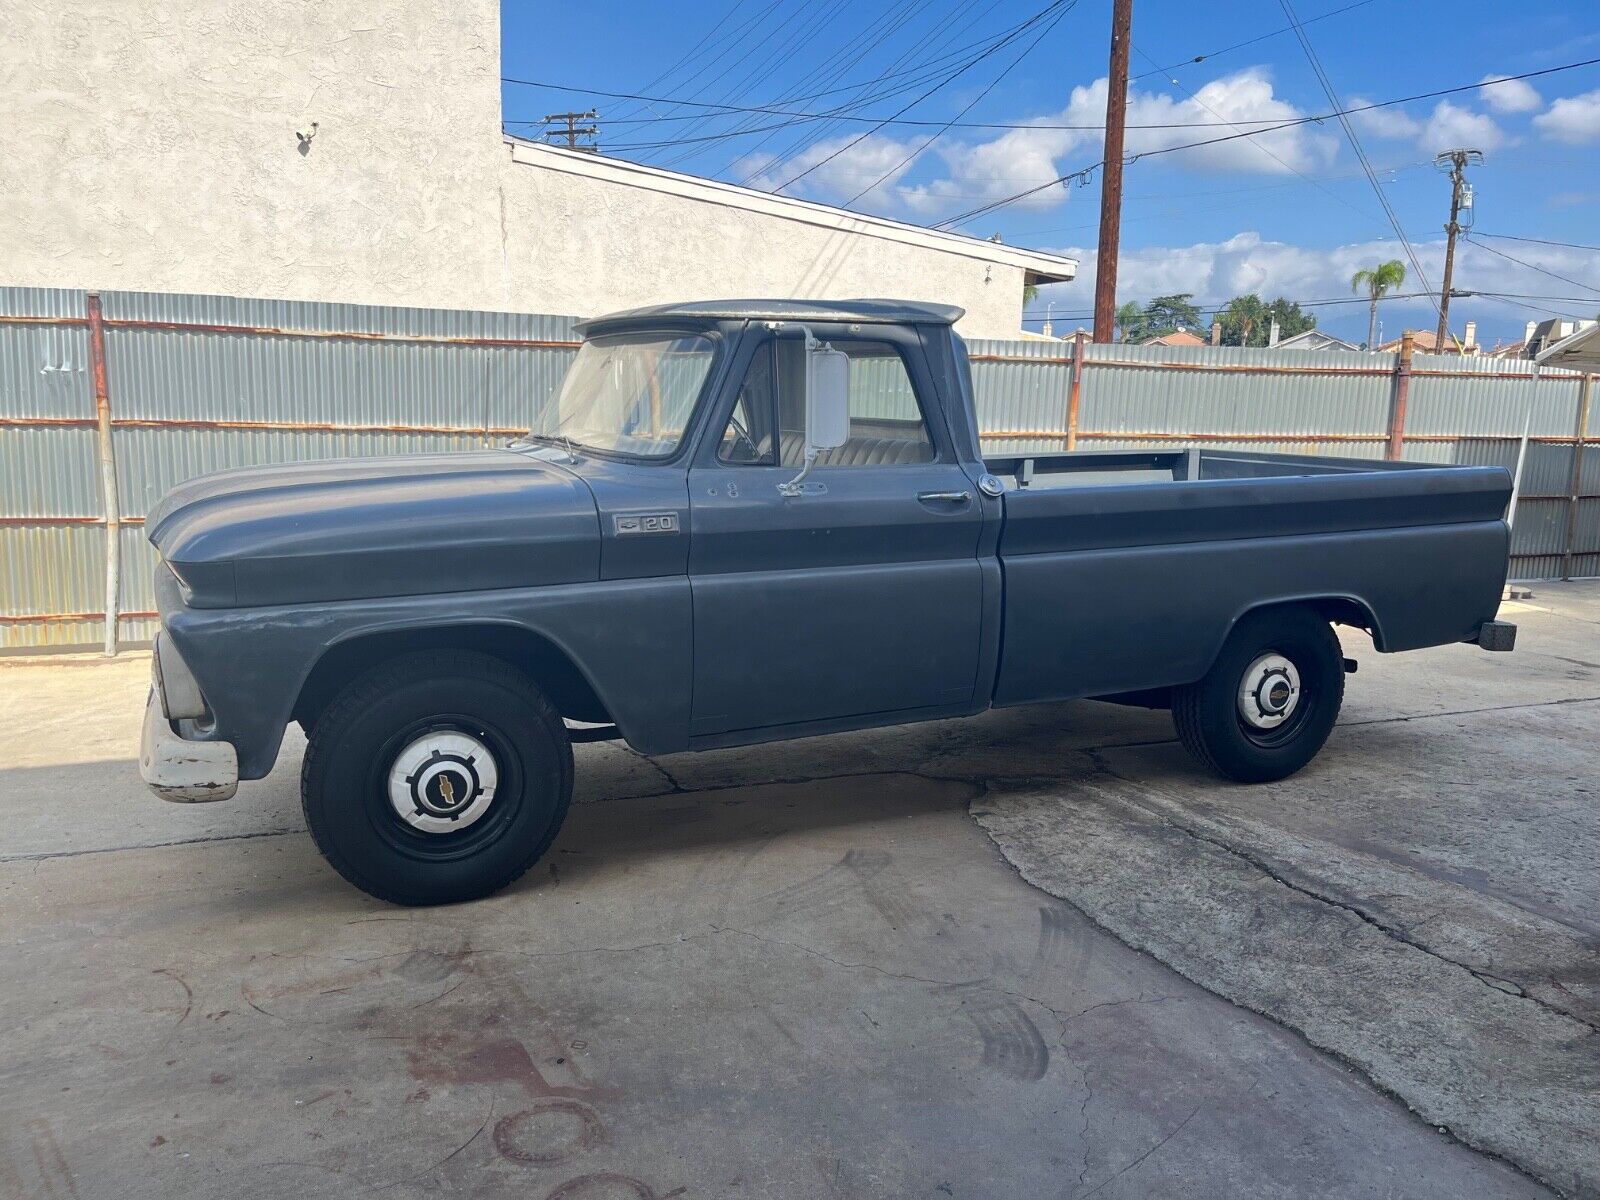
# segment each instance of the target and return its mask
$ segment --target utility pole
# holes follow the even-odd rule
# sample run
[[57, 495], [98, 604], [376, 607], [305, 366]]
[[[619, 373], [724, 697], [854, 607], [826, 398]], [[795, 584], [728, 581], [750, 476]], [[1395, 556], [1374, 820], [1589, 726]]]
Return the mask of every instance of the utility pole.
[[[1447, 244], [1439, 307], [1439, 319], [1435, 352], [1441, 354], [1446, 352], [1449, 304], [1452, 291], [1454, 259], [1457, 238], [1461, 228], [1458, 220], [1463, 204], [1464, 196], [1471, 197], [1465, 185], [1464, 171], [1465, 165], [1480, 163], [1483, 157], [1479, 150], [1462, 148], [1447, 151], [1436, 156], [1434, 162], [1440, 168], [1449, 167], [1452, 181], [1452, 196], [1450, 218], [1446, 228]], [[1472, 203], [1468, 197], [1467, 207]]]
[[550, 126], [563, 121], [566, 127], [547, 129], [543, 135], [552, 145], [565, 140], [565, 149], [588, 153], [598, 153], [600, 147], [592, 142], [580, 145], [578, 139], [582, 137], [595, 138], [598, 133], [597, 125], [580, 126], [579, 122], [597, 120], [598, 115], [596, 111], [569, 112], [547, 115], [544, 119], [544, 124]]
[[1100, 225], [1097, 257], [1093, 339], [1097, 343], [1112, 342], [1115, 320], [1123, 173], [1124, 140], [1131, 33], [1132, 0], [1114, 0], [1104, 144], [1104, 171], [1102, 180]]

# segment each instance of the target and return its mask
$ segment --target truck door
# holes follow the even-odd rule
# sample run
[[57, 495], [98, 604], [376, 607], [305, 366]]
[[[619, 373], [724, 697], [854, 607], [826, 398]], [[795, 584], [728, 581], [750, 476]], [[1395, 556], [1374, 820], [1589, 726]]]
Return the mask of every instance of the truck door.
[[796, 338], [766, 337], [751, 349], [742, 381], [722, 408], [690, 471], [690, 573], [694, 626], [692, 735], [704, 736], [829, 720], [869, 720], [875, 714], [964, 709], [972, 703], [979, 655], [982, 589], [977, 552], [983, 517], [976, 490], [956, 458], [916, 337], [903, 328], [818, 326], [814, 332], [850, 357], [850, 438], [843, 447], [823, 453], [798, 496], [783, 496], [778, 487], [800, 472], [804, 446], [804, 350]]

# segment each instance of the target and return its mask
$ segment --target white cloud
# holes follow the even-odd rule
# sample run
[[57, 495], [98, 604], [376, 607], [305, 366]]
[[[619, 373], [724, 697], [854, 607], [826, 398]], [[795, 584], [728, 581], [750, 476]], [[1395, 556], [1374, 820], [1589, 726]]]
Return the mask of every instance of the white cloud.
[[[1101, 156], [1107, 81], [1103, 79], [1073, 89], [1063, 110], [1036, 118], [1039, 124], [1008, 131], [987, 141], [956, 143], [947, 138], [936, 150], [946, 169], [944, 177], [924, 185], [887, 191], [913, 164], [899, 170], [874, 198], [879, 208], [896, 205], [922, 217], [951, 212], [1047, 183], [1068, 171], [1090, 165]], [[1130, 126], [1162, 125], [1170, 128], [1129, 128], [1125, 153], [1132, 155], [1294, 120], [1306, 114], [1275, 96], [1270, 78], [1254, 67], [1207, 83], [1190, 98], [1131, 91], [1127, 119]], [[1193, 170], [1285, 174], [1325, 168], [1338, 153], [1337, 137], [1312, 126], [1296, 126], [1176, 153], [1167, 161]], [[848, 198], [920, 143], [874, 136], [822, 167], [805, 182], [814, 192], [835, 200]], [[807, 150], [806, 154], [757, 181], [768, 188], [849, 141], [847, 136]], [[1020, 202], [1017, 207], [1051, 207], [1063, 199], [1062, 189], [1053, 187]], [[765, 171], [769, 164], [755, 159], [744, 169]]]
[[[1425, 120], [1416, 119], [1397, 106], [1353, 113], [1351, 119], [1361, 131], [1377, 138], [1396, 140], [1414, 140], [1418, 146], [1430, 155], [1458, 147], [1467, 147], [1490, 151], [1506, 145], [1510, 140], [1492, 117], [1442, 100]], [[1371, 102], [1361, 98], [1351, 98], [1350, 107], [1358, 107]]]
[[[1392, 139], [1410, 139], [1420, 135], [1423, 125], [1398, 106], [1392, 106], [1351, 113], [1351, 121], [1363, 132], [1379, 138]], [[1373, 102], [1363, 97], [1351, 97], [1349, 107], [1360, 108]]]
[[872, 189], [860, 197], [860, 208], [890, 208], [896, 184], [916, 164], [917, 141], [905, 142], [879, 135], [870, 135], [856, 142], [859, 133], [849, 133], [807, 147], [800, 155], [780, 161], [774, 154], [751, 155], [734, 165], [734, 172], [753, 176], [751, 186], [771, 191], [808, 169], [812, 172], [794, 188], [786, 189], [789, 194], [817, 193], [836, 200], [847, 200], [871, 185]]
[[1573, 97], [1557, 99], [1546, 112], [1534, 117], [1533, 124], [1547, 137], [1571, 144], [1581, 144], [1600, 139], [1600, 89]]
[[1510, 139], [1491, 117], [1441, 100], [1436, 106], [1424, 126], [1418, 140], [1419, 146], [1429, 154], [1437, 154], [1454, 148], [1471, 148], [1491, 152], [1507, 144]]
[[[1395, 240], [1377, 240], [1325, 249], [1264, 240], [1257, 232], [1242, 232], [1224, 241], [1122, 250], [1117, 301], [1146, 300], [1155, 295], [1189, 292], [1210, 316], [1213, 304], [1250, 291], [1269, 299], [1281, 295], [1295, 301], [1341, 299], [1351, 295], [1350, 278], [1355, 271], [1391, 259], [1407, 261], [1402, 247]], [[1530, 295], [1573, 294], [1572, 286], [1507, 261], [1469, 243], [1457, 247], [1456, 286]], [[1458, 331], [1465, 320], [1477, 320], [1486, 337], [1519, 335], [1525, 321], [1550, 316], [1485, 296], [1453, 301], [1451, 322]], [[1511, 252], [1528, 263], [1600, 288], [1600, 263], [1593, 254], [1560, 248], [1522, 245]], [[1093, 247], [1062, 247], [1059, 251], [1080, 258], [1079, 277], [1072, 283], [1045, 287], [1037, 309], [1054, 300], [1057, 312], [1086, 311], [1092, 306], [1095, 272]], [[1432, 329], [1437, 318], [1427, 298], [1385, 300], [1381, 312], [1387, 336], [1395, 336], [1404, 327]], [[1360, 342], [1366, 335], [1366, 307], [1354, 303], [1313, 307], [1320, 324]], [[1443, 258], [1443, 242], [1415, 243], [1416, 252], [1431, 282], [1437, 287]], [[1600, 306], [1599, 297], [1592, 304], [1551, 302], [1552, 307], [1591, 317]], [[1406, 294], [1422, 290], [1413, 274], [1398, 291]]]
[[1540, 108], [1543, 102], [1539, 93], [1524, 80], [1512, 80], [1500, 75], [1488, 75], [1480, 83], [1494, 85], [1480, 88], [1483, 102], [1495, 112], [1505, 115], [1533, 112]]

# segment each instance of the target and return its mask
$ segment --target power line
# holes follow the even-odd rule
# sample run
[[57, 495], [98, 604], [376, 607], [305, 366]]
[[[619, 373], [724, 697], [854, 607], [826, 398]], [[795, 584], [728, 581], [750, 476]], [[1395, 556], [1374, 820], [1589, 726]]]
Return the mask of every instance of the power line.
[[[1252, 139], [1249, 144], [1267, 155], [1286, 169], [1299, 177], [1364, 218], [1370, 219], [1370, 214], [1361, 210], [1349, 201], [1306, 175], [1272, 150], [1262, 142]], [[1175, 79], [1171, 79], [1170, 83], [1190, 97], [1194, 102], [1221, 120], [1221, 115], [1194, 92]], [[1153, 59], [1136, 45], [1132, 48], [1148, 61], [1154, 63]]]
[[[1140, 152], [1129, 157], [1129, 165], [1143, 159], [1249, 137], [1257, 134], [1324, 121], [1328, 119], [1425, 100], [1504, 83], [1587, 67], [1600, 63], [1599, 57], [1488, 82], [1457, 86], [1369, 104], [1354, 106], [1333, 112], [1286, 120], [1261, 129]], [[936, 223], [932, 228], [940, 229], [965, 222], [1076, 178], [1089, 175], [1104, 165], [1102, 161], [1055, 178], [1015, 194], [1001, 198], [985, 206]]]
[[[748, 0], [735, 0], [734, 4], [701, 37], [694, 45], [665, 70], [658, 74], [643, 86], [643, 90], [647, 91], [669, 77], [693, 58], [729, 21]], [[742, 28], [749, 23], [748, 19], [739, 26]], [[635, 105], [633, 111], [637, 111], [639, 106]], [[623, 111], [629, 111], [628, 107], [624, 106]]]
[[[1373, 169], [1347, 115], [1340, 111], [1336, 116], [1383, 210], [1419, 280], [1427, 287], [1427, 277], [1406, 234]], [[1342, 109], [1343, 105], [1295, 11], [1290, 0], [1278, 0], [1291, 23], [1311, 67], [1330, 104], [1336, 109]]]
[[1485, 250], [1504, 259], [1553, 279], [1595, 292], [1597, 298], [1600, 298], [1600, 290], [1586, 283], [1548, 270], [1487, 245], [1478, 242], [1475, 237], [1468, 235], [1465, 240], [1479, 249]]
[[[813, 125], [789, 139], [779, 148], [757, 160], [756, 155], [776, 137], [780, 131], [769, 132], [737, 151], [722, 169], [741, 172], [740, 184], [749, 184], [765, 172], [782, 170], [807, 148], [855, 118], [855, 111], [875, 103], [885, 92], [885, 82], [901, 77], [901, 68], [917, 62], [920, 54], [943, 62], [945, 48], [958, 44], [971, 27], [989, 15], [1002, 0], [991, 0], [986, 8], [975, 10], [967, 22], [958, 26], [951, 24], [963, 1], [957, 0], [950, 10], [934, 11], [926, 28], [867, 80], [851, 85], [855, 90], [852, 100], [829, 109], [836, 116]], [[876, 48], [924, 13], [927, 3], [919, 3], [898, 15], [891, 25], [869, 42], [859, 37], [853, 40], [861, 44], [854, 54], [847, 58], [824, 80], [830, 86], [848, 77]]]
[[[1068, 0], [1055, 0], [1021, 25], [1002, 42], [997, 43], [950, 74], [897, 111], [893, 116], [898, 118], [959, 77], [1010, 42], [1021, 36], [1022, 32], [1068, 2]], [[885, 125], [887, 120], [875, 125], [799, 173], [773, 188], [773, 192], [781, 192], [853, 147]]]
[[[817, 82], [830, 86], [847, 78], [855, 68], [930, 7], [934, 0], [907, 0], [894, 8], [889, 9], [850, 41], [846, 51]], [[734, 152], [734, 157], [722, 165], [719, 173], [732, 171], [741, 159], [752, 155], [771, 142], [778, 131], [774, 130], [761, 135], [758, 140]], [[890, 71], [933, 36], [939, 26], [935, 25], [916, 39], [911, 50], [904, 52], [878, 73], [879, 78]], [[735, 131], [753, 130], [760, 122], [759, 114], [746, 114], [735, 127]], [[772, 158], [774, 162], [782, 161], [801, 143], [796, 140]], [[679, 157], [686, 157], [694, 151], [689, 151]], [[855, 102], [860, 103], [862, 98], [858, 96]]]
[[[1250, 46], [1294, 30], [1292, 25], [1280, 28], [1205, 54], [1198, 55], [1167, 67], [1155, 66], [1153, 70], [1134, 76], [1135, 81], [1153, 74], [1162, 73], [1197, 64], [1227, 53]], [[1307, 19], [1302, 24], [1309, 25], [1352, 10], [1374, 2], [1374, 0], [1356, 0], [1356, 2]]]
[[[680, 88], [697, 85], [708, 71], [763, 29], [767, 18], [780, 7], [782, 0], [769, 0], [766, 5], [748, 16], [720, 38], [721, 48], [705, 57], [716, 43], [715, 40], [698, 52], [692, 51], [675, 67], [644, 86], [642, 90], [647, 92], [656, 85], [681, 69], [685, 73], [683, 81], [672, 86]], [[732, 11], [711, 32], [713, 39], [717, 37], [732, 14]], [[655, 102], [674, 104], [680, 103], [670, 97]], [[704, 58], [703, 63], [696, 65], [696, 58]], [[758, 39], [753, 45], [761, 44]]]
[[[858, 92], [890, 79], [917, 76], [911, 83], [924, 82], [938, 74], [944, 64], [985, 43], [981, 41], [935, 57], [921, 64], [901, 70], [894, 70], [868, 81], [824, 89], [788, 98], [792, 103], [848, 92]], [[650, 96], [633, 93], [609, 92], [511, 77], [501, 77], [501, 82], [557, 90], [686, 106], [694, 102], [667, 97]], [[955, 32], [963, 32], [977, 21], [973, 18]], [[978, 16], [985, 15], [998, 4], [992, 3]], [[1003, 36], [1004, 32], [994, 38], [985, 40], [992, 42]], [[709, 103], [707, 107], [727, 107]], [[774, 7], [778, 0], [773, 0], [768, 9]], [[927, 39], [925, 34], [918, 44]]]
[[[957, 120], [968, 112], [992, 92], [1038, 45], [1065, 17], [1077, 4], [1080, 0], [1070, 0], [1024, 49], [982, 90], [957, 113]], [[868, 193], [918, 157], [955, 124], [954, 119], [944, 125], [872, 183], [844, 202], [842, 206], [847, 207]]]
[[[718, 110], [716, 115], [761, 114], [793, 117], [796, 121], [764, 128], [779, 129], [810, 121], [853, 121], [877, 126], [944, 127], [983, 130], [1056, 130], [1095, 131], [1104, 129], [1103, 123], [1087, 124], [1040, 122], [947, 122], [935, 119], [885, 118], [852, 115], [845, 109], [896, 94], [891, 92], [843, 106], [834, 111], [812, 112], [767, 106], [742, 106], [592, 88], [512, 77], [501, 77], [501, 83], [590, 96]], [[1158, 130], [1262, 125], [1242, 135], [1261, 134], [1338, 117], [1421, 101], [1595, 65], [1600, 57], [1480, 83], [1467, 84], [1280, 122], [1266, 120], [1201, 122], [1129, 123], [1125, 128]], [[793, 99], [802, 100], [866, 88], [893, 76], [814, 93]], [[607, 124], [649, 124], [696, 119], [690, 115], [614, 121], [607, 119]], [[895, 74], [918, 76], [923, 83], [935, 74], [918, 68]], [[538, 119], [508, 119], [506, 125], [538, 124]], [[664, 140], [657, 143], [640, 143], [645, 146], [678, 144], [677, 140]], [[1140, 158], [1167, 151], [1150, 151], [1140, 154]], [[1596, 249], [1600, 247], [1580, 246], [1576, 248]]]
[[[754, 43], [740, 56], [702, 84], [702, 90], [711, 88], [737, 70], [754, 56], [761, 55], [747, 72], [731, 84], [725, 100], [739, 99], [753, 89], [781, 56], [793, 56], [818, 36], [838, 14], [848, 0], [832, 0], [832, 4], [824, 2], [815, 16], [807, 16], [807, 11], [819, 0], [802, 0], [763, 38]], [[798, 21], [798, 25], [791, 35], [784, 32], [791, 24]], [[702, 124], [710, 119], [702, 115], [700, 120]], [[691, 131], [697, 125], [689, 125]]]
[[[1563, 302], [1592, 303], [1600, 297], [1555, 295], [1536, 293], [1508, 293], [1470, 289], [1458, 290], [1458, 298], [1517, 299], [1544, 300]], [[1349, 296], [1293, 301], [1288, 301], [1305, 307], [1371, 303], [1369, 298], [1364, 296]], [[1383, 300], [1425, 299], [1434, 294], [1430, 289], [1406, 293], [1386, 293]], [[1225, 307], [1234, 297], [1223, 300], [1189, 300], [1195, 307], [1204, 310]], [[1032, 309], [1026, 311], [1035, 312], [1042, 310]], [[1288, 300], [1287, 296], [1275, 298]]]
[[[792, 97], [782, 103], [792, 103], [846, 93], [858, 93], [855, 98], [822, 113], [798, 113], [773, 106], [743, 106], [635, 93], [573, 87], [536, 80], [502, 77], [502, 83], [681, 107], [697, 107], [715, 110], [719, 114], [768, 111], [778, 115], [794, 115], [798, 119], [741, 132], [760, 133], [791, 127], [813, 120], [829, 121], [855, 119], [877, 124], [881, 118], [850, 118], [851, 110], [904, 93], [939, 76], [952, 62], [962, 69], [1013, 39], [1037, 18], [1031, 18], [988, 39], [972, 43], [903, 70], [895, 69], [911, 54], [916, 53], [940, 28], [929, 29], [909, 50], [874, 79], [837, 87], [831, 87]], [[952, 30], [934, 44], [941, 47], [968, 30], [1000, 2], [995, 0], [986, 7]], [[858, 94], [895, 79], [906, 80], [891, 89], [865, 95]], [[881, 37], [857, 52], [856, 57], [843, 65], [846, 71], [877, 44]], [[908, 17], [894, 23], [888, 34], [898, 31]], [[683, 118], [657, 116], [657, 120], [665, 121]], [[522, 121], [508, 121], [507, 125], [528, 124]], [[654, 148], [654, 144], [640, 144], [639, 148]], [[976, 50], [976, 57], [965, 57]]]
[[[1596, 252], [1600, 252], [1600, 246], [1574, 243], [1537, 238], [1523, 237], [1474, 231], [1474, 237], [1486, 237], [1567, 248], [1577, 249]], [[1486, 249], [1490, 247], [1479, 247]]]
[[[971, 122], [905, 118], [884, 118], [854, 115], [840, 110], [814, 112], [767, 106], [746, 106], [685, 100], [503, 77], [503, 83], [605, 98], [636, 100], [718, 110], [710, 115], [764, 114], [797, 118], [797, 123], [811, 120], [844, 121], [912, 127], [941, 127], [998, 131], [1019, 130], [1098, 131], [1105, 129], [1104, 123], [1063, 123], [1036, 121], [1002, 122]], [[1129, 123], [1125, 128], [1155, 130], [1230, 127], [1273, 124], [1271, 119], [1231, 121], [1219, 118], [1215, 121], [1146, 123]], [[701, 119], [698, 115], [687, 114], [627, 120], [606, 119], [608, 125], [648, 125]], [[505, 123], [512, 125], [536, 123], [536, 120], [512, 119]], [[858, 88], [870, 86], [870, 82], [852, 86]], [[773, 125], [765, 128], [778, 129], [787, 125]], [[1471, 85], [1467, 90], [1486, 85]]]

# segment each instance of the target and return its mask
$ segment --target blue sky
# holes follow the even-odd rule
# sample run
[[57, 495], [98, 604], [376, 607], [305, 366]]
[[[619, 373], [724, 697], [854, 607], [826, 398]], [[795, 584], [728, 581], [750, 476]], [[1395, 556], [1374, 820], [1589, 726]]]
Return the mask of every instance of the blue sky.
[[[623, 157], [931, 225], [1100, 161], [1100, 131], [1049, 127], [1097, 124], [1103, 117], [1110, 0], [894, 0], [714, 0], [701, 6], [595, 2], [580, 7], [504, 2], [502, 52], [505, 76], [679, 101], [781, 108], [784, 114], [725, 114], [655, 99], [649, 103], [507, 84], [502, 95], [508, 124], [571, 108], [600, 111], [603, 149]], [[1475, 242], [1458, 251], [1456, 287], [1521, 296], [1520, 300], [1456, 299], [1452, 327], [1475, 318], [1483, 341], [1520, 338], [1526, 320], [1600, 312], [1600, 251], [1578, 248], [1600, 245], [1600, 64], [1353, 116], [1351, 120], [1430, 284], [1438, 285], [1450, 182], [1430, 164], [1434, 152], [1463, 144], [1485, 150], [1485, 161], [1468, 172], [1475, 189]], [[1336, 120], [1146, 158], [1126, 168], [1121, 301], [1186, 290], [1206, 303], [1251, 290], [1303, 301], [1345, 298], [1353, 269], [1404, 253]], [[1307, 35], [1345, 106], [1435, 91], [1600, 57], [1600, 6], [1572, 1], [1292, 0]], [[1280, 122], [1331, 109], [1279, 0], [1207, 6], [1135, 0], [1129, 123], [1170, 128], [1129, 131], [1129, 150], [1156, 149], [1258, 126], [1214, 122]], [[1054, 186], [961, 226], [964, 232], [1081, 257], [1081, 282], [1045, 290], [1028, 324], [1053, 300], [1058, 334], [1091, 308], [1099, 172], [1084, 186]], [[1383, 307], [1384, 336], [1436, 323], [1427, 300], [1388, 300]], [[1317, 305], [1320, 326], [1361, 341], [1367, 329], [1363, 304]], [[854, 121], [825, 123], [798, 116], [849, 103]], [[950, 119], [1025, 129], [941, 128]], [[886, 116], [934, 124], [873, 124]]]

